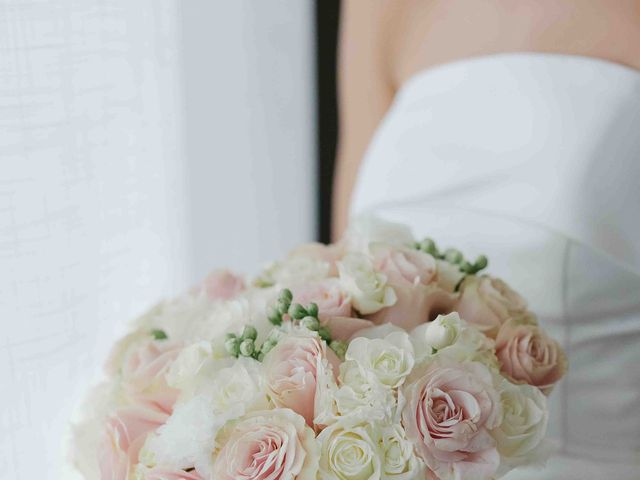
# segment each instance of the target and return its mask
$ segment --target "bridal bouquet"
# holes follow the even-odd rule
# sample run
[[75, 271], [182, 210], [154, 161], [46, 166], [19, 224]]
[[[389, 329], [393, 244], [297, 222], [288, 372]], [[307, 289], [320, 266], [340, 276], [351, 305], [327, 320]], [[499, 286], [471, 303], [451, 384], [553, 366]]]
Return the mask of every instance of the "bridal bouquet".
[[480, 273], [488, 264], [484, 256], [468, 262], [455, 248], [441, 252], [432, 240], [416, 241], [404, 226], [364, 220], [356, 224], [342, 241], [332, 245], [310, 244], [296, 249], [285, 259], [268, 266], [247, 285], [243, 279], [229, 272], [215, 272], [185, 296], [160, 304], [135, 321], [132, 332], [116, 344], [107, 363], [108, 380], [87, 399], [86, 419], [75, 428], [74, 462], [86, 478], [156, 480], [332, 480], [495, 479], [514, 468], [543, 461], [548, 414], [547, 396], [568, 367], [560, 346], [546, 334], [520, 296], [501, 280]]

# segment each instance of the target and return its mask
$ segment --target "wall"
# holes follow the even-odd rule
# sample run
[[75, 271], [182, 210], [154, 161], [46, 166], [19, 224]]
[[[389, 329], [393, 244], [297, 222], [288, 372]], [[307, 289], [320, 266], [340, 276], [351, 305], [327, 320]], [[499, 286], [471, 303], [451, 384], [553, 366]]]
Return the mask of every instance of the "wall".
[[0, 478], [15, 480], [67, 477], [60, 450], [69, 416], [90, 382], [96, 379], [110, 343], [123, 331], [125, 322], [163, 295], [174, 295], [204, 275], [211, 266], [225, 264], [246, 271], [312, 235], [313, 215], [312, 135], [311, 6], [309, 2], [98, 0], [17, 1], [1, 0], [0, 47], [3, 53], [0, 69], [0, 383]]

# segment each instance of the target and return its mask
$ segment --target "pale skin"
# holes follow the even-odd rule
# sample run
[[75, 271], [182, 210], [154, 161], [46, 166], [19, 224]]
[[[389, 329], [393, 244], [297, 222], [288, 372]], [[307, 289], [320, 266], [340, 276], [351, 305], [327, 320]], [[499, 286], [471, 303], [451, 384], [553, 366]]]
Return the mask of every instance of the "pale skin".
[[339, 239], [347, 225], [349, 204], [361, 159], [375, 130], [391, 104], [396, 93], [409, 77], [429, 67], [466, 58], [508, 52], [542, 52], [580, 55], [608, 60], [640, 70], [640, 0], [343, 0], [340, 37], [338, 86], [340, 127], [333, 201], [333, 238]]

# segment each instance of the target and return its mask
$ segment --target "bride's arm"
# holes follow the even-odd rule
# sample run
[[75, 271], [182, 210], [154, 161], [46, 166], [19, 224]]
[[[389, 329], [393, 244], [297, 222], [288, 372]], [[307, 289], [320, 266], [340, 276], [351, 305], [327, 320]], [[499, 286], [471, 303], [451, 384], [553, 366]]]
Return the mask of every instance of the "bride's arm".
[[341, 19], [339, 55], [338, 89], [339, 107], [339, 134], [333, 197], [333, 219], [332, 232], [334, 240], [340, 237], [347, 225], [350, 198], [360, 162], [373, 133], [393, 99], [394, 89], [388, 58], [390, 33], [387, 2], [379, 0], [345, 0], [343, 4]]

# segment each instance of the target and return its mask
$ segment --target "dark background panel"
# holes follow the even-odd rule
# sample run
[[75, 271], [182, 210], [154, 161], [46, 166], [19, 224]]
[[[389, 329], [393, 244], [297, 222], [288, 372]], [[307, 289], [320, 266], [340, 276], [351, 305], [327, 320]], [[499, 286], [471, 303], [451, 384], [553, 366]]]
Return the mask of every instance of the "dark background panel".
[[327, 243], [330, 239], [332, 186], [337, 142], [338, 123], [336, 85], [336, 59], [340, 4], [340, 0], [316, 0], [315, 6], [316, 34], [316, 71], [317, 93], [317, 163], [318, 192], [317, 205], [318, 209], [317, 228], [317, 239]]

